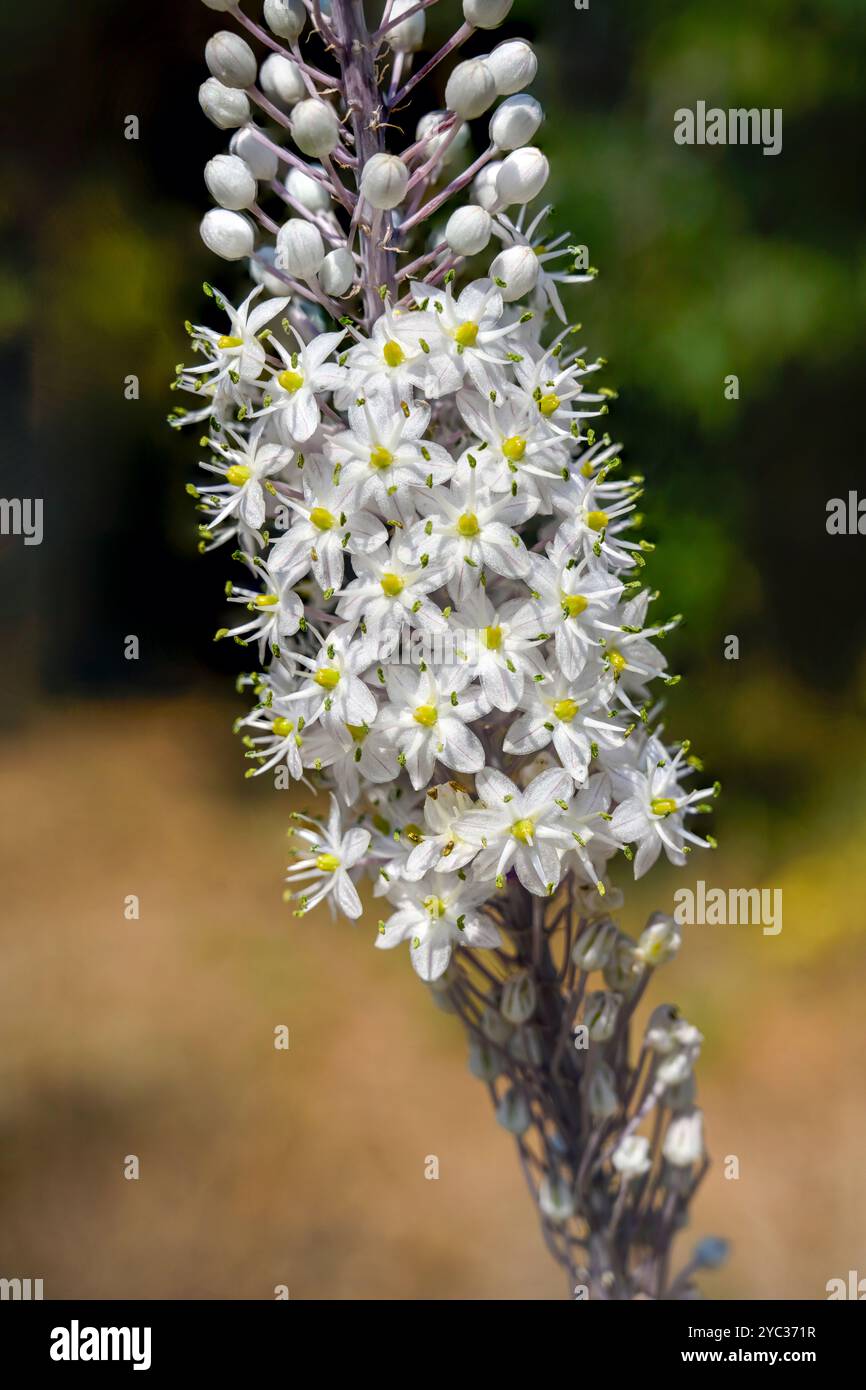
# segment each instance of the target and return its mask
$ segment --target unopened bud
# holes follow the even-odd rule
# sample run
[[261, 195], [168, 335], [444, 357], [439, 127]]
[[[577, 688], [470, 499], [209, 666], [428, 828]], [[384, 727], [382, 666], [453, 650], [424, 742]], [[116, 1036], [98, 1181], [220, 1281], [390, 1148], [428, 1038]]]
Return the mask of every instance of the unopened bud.
[[350, 288], [355, 277], [355, 267], [351, 253], [344, 247], [338, 247], [328, 253], [325, 257], [318, 273], [319, 283], [328, 295], [338, 297], [344, 295]]
[[541, 1211], [548, 1220], [557, 1224], [563, 1223], [572, 1217], [575, 1211], [575, 1202], [573, 1190], [570, 1184], [559, 1175], [550, 1176], [546, 1175], [541, 1180], [538, 1195], [538, 1204]]
[[639, 1135], [629, 1135], [620, 1140], [612, 1156], [613, 1167], [627, 1180], [637, 1178], [648, 1172], [651, 1166], [650, 1146], [646, 1137]]
[[339, 139], [339, 123], [335, 110], [326, 102], [317, 98], [309, 98], [299, 102], [293, 108], [290, 121], [290, 129], [293, 140], [300, 150], [307, 155], [320, 158], [329, 154], [335, 149]]
[[[408, 18], [388, 28], [385, 38], [387, 43], [394, 52], [410, 53], [415, 52], [422, 47], [425, 35], [426, 19], [424, 11], [419, 10]], [[408, 10], [415, 8], [418, 0], [393, 0], [390, 15], [392, 22]]]
[[665, 1159], [675, 1167], [688, 1167], [701, 1159], [704, 1154], [702, 1110], [696, 1109], [685, 1114], [678, 1115], [669, 1123], [664, 1142], [663, 1151]]
[[496, 256], [490, 267], [490, 274], [500, 291], [504, 301], [510, 302], [521, 298], [533, 290], [538, 280], [539, 264], [535, 253], [530, 247], [517, 245], [505, 249]]
[[212, 75], [229, 88], [244, 89], [254, 85], [258, 69], [255, 55], [249, 44], [238, 35], [230, 31], [219, 31], [208, 40], [205, 49], [205, 60], [208, 68]]
[[516, 1060], [537, 1068], [543, 1064], [545, 1054], [543, 1042], [540, 1033], [533, 1025], [517, 1028], [512, 1036], [508, 1045], [508, 1051]]
[[217, 208], [206, 213], [200, 225], [200, 234], [206, 246], [215, 254], [227, 260], [239, 260], [251, 255], [254, 247], [254, 229], [249, 220], [237, 212]]
[[485, 60], [493, 74], [498, 94], [505, 96], [515, 93], [531, 84], [537, 73], [537, 58], [531, 46], [523, 40], [516, 39], [506, 41], [496, 46]]
[[360, 189], [363, 196], [374, 209], [389, 210], [397, 206], [405, 195], [409, 176], [407, 167], [399, 157], [382, 152], [373, 155], [365, 164], [362, 173]]
[[446, 107], [468, 121], [480, 115], [492, 104], [497, 95], [495, 82], [492, 73], [483, 59], [470, 59], [458, 64], [453, 70], [446, 85], [445, 94]]
[[306, 20], [306, 9], [302, 0], [264, 0], [264, 20], [274, 34], [292, 41], [298, 38], [302, 31]]
[[589, 1085], [588, 1100], [590, 1112], [593, 1118], [601, 1120], [611, 1118], [619, 1110], [619, 1099], [616, 1091], [614, 1071], [606, 1062], [599, 1062], [592, 1074]]
[[274, 247], [262, 245], [249, 262], [250, 276], [255, 283], [262, 285], [267, 294], [276, 297], [286, 297], [290, 295], [290, 291], [283, 278], [277, 273], [278, 269], [275, 265], [276, 252]]
[[[324, 183], [299, 169], [293, 167], [289, 171], [285, 181], [286, 190], [293, 198], [310, 212], [321, 212], [330, 210], [332, 203], [330, 192]], [[307, 166], [319, 169], [320, 166]]]
[[617, 929], [611, 918], [600, 918], [588, 925], [575, 942], [571, 954], [572, 963], [579, 969], [586, 972], [603, 969], [611, 955], [617, 938]]
[[442, 165], [446, 166], [456, 160], [470, 142], [470, 129], [464, 122], [459, 122], [456, 134], [450, 129], [444, 131], [438, 130], [450, 113], [443, 110], [433, 110], [423, 114], [416, 125], [416, 141], [426, 140], [426, 157], [429, 159], [436, 155], [447, 140], [447, 146], [442, 157]]
[[247, 126], [235, 132], [230, 141], [230, 152], [242, 159], [257, 180], [270, 181], [277, 176], [279, 161], [276, 152], [259, 138], [255, 126]]
[[455, 211], [450, 217], [445, 230], [445, 239], [453, 253], [460, 256], [471, 256], [479, 253], [485, 249], [490, 240], [492, 232], [492, 220], [488, 212], [478, 205], [468, 205]]
[[626, 992], [635, 984], [638, 972], [633, 942], [620, 932], [617, 937], [612, 952], [603, 969], [603, 973], [606, 984], [612, 989], [618, 992]]
[[537, 991], [531, 975], [525, 971], [519, 971], [508, 978], [504, 983], [500, 1005], [501, 1013], [511, 1024], [518, 1026], [527, 1022], [534, 1014], [537, 1004]]
[[256, 180], [248, 167], [240, 157], [231, 154], [217, 156], [210, 160], [206, 166], [204, 175], [207, 188], [216, 202], [223, 208], [237, 211], [249, 207], [255, 202], [257, 194]]
[[476, 1038], [470, 1039], [468, 1063], [470, 1072], [479, 1079], [488, 1082], [494, 1081], [501, 1071], [501, 1065], [497, 1053], [488, 1043]]
[[289, 108], [293, 106], [307, 95], [307, 89], [299, 67], [294, 61], [279, 54], [273, 53], [263, 62], [260, 71], [260, 84], [265, 93], [278, 106]]
[[585, 1003], [584, 1018], [592, 1042], [608, 1042], [616, 1030], [617, 1021], [622, 1002], [622, 996], [608, 991], [597, 991], [588, 995]]
[[480, 1028], [486, 1038], [491, 1042], [501, 1046], [506, 1043], [512, 1032], [511, 1026], [499, 1011], [491, 1005], [487, 1005], [482, 1013], [480, 1021]]
[[651, 968], [664, 964], [673, 959], [679, 950], [682, 941], [681, 934], [673, 918], [657, 912], [652, 916], [637, 942], [636, 955], [639, 961]]
[[525, 1092], [516, 1087], [511, 1087], [502, 1096], [497, 1106], [496, 1113], [496, 1118], [499, 1124], [512, 1134], [521, 1135], [528, 1129], [531, 1122], [531, 1112], [529, 1102]]
[[512, 151], [503, 162], [496, 181], [497, 192], [503, 204], [524, 204], [533, 200], [544, 187], [549, 176], [549, 165], [545, 156], [537, 147], [529, 146]]
[[473, 201], [488, 211], [494, 211], [499, 201], [496, 185], [498, 174], [502, 166], [502, 161], [492, 161], [482, 168], [472, 183], [471, 194]]
[[476, 28], [485, 29], [492, 29], [500, 26], [511, 9], [514, 0], [463, 0], [463, 11], [465, 20]]
[[489, 130], [491, 142], [503, 151], [511, 151], [528, 144], [535, 136], [543, 119], [543, 110], [539, 102], [533, 97], [524, 92], [510, 97], [499, 106], [491, 119]]
[[250, 117], [250, 106], [248, 98], [244, 92], [226, 86], [212, 76], [199, 87], [199, 103], [206, 117], [215, 125], [221, 129], [231, 129], [245, 125]]
[[321, 267], [324, 259], [324, 247], [321, 235], [316, 227], [302, 218], [291, 218], [280, 229], [277, 236], [277, 265], [295, 277], [303, 279], [311, 279]]

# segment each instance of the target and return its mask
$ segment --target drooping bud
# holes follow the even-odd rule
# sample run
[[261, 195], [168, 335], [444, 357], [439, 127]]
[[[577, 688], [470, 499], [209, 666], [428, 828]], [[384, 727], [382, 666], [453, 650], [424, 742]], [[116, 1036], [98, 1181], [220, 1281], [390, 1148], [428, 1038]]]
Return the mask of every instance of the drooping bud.
[[509, 1053], [517, 1060], [535, 1067], [540, 1067], [544, 1060], [544, 1045], [538, 1030], [533, 1024], [516, 1029], [508, 1045]]
[[517, 971], [504, 982], [500, 1006], [503, 1016], [512, 1024], [516, 1026], [526, 1023], [534, 1014], [537, 1004], [537, 994], [534, 982], [530, 974], [525, 971]]
[[491, 1005], [486, 1005], [480, 1019], [480, 1027], [485, 1036], [489, 1041], [502, 1046], [508, 1041], [512, 1031], [511, 1027], [500, 1011]]
[[636, 949], [636, 955], [639, 961], [651, 968], [664, 964], [673, 959], [679, 950], [682, 942], [681, 933], [673, 918], [661, 913], [655, 913], [650, 918], [647, 926], [640, 936]]
[[497, 1106], [496, 1113], [496, 1120], [509, 1132], [516, 1135], [521, 1135], [528, 1129], [531, 1122], [531, 1112], [529, 1102], [525, 1092], [517, 1087], [511, 1087], [502, 1096]]
[[545, 185], [549, 176], [549, 165], [545, 156], [537, 147], [529, 146], [513, 150], [503, 162], [496, 179], [497, 194], [504, 205], [528, 203], [538, 195]]
[[663, 1151], [665, 1159], [675, 1167], [689, 1167], [704, 1156], [703, 1129], [703, 1115], [701, 1110], [696, 1109], [687, 1113], [678, 1115], [669, 1123], [664, 1142]]
[[275, 265], [276, 252], [274, 247], [263, 244], [249, 262], [250, 276], [256, 284], [262, 285], [268, 295], [276, 297], [285, 297], [290, 296], [290, 290], [285, 281], [277, 272]]
[[487, 211], [493, 211], [497, 206], [499, 199], [496, 187], [496, 181], [503, 161], [490, 161], [478, 174], [472, 183], [471, 196], [476, 203]]
[[249, 207], [255, 202], [257, 194], [256, 180], [244, 160], [233, 154], [216, 156], [208, 162], [205, 168], [205, 181], [208, 189], [215, 201], [223, 208], [238, 211]]
[[310, 212], [321, 212], [330, 210], [332, 203], [330, 192], [324, 183], [299, 169], [292, 167], [286, 177], [285, 184], [288, 193]]
[[346, 293], [351, 286], [355, 276], [355, 267], [351, 253], [344, 247], [338, 247], [329, 252], [324, 259], [318, 273], [319, 282], [324, 290], [329, 295], [338, 297]]
[[471, 1038], [469, 1045], [468, 1065], [471, 1073], [479, 1079], [488, 1082], [494, 1081], [500, 1073], [502, 1069], [498, 1054], [487, 1042], [477, 1038]]
[[219, 208], [210, 210], [203, 218], [200, 227], [200, 234], [206, 246], [215, 254], [227, 260], [239, 260], [251, 255], [254, 247], [254, 229], [249, 220], [237, 212]]
[[445, 230], [445, 238], [454, 255], [471, 256], [480, 253], [489, 243], [492, 232], [492, 220], [488, 212], [479, 206], [468, 205], [455, 211], [450, 217]]
[[465, 21], [479, 29], [493, 29], [500, 26], [508, 14], [513, 4], [513, 0], [463, 0], [463, 10]]
[[[420, 10], [401, 22], [393, 25], [388, 29], [385, 37], [387, 43], [394, 52], [410, 53], [418, 51], [422, 47], [425, 35], [426, 19], [424, 11]], [[390, 15], [392, 22], [406, 11], [415, 8], [418, 0], [393, 0]]]
[[307, 89], [299, 67], [294, 61], [279, 54], [273, 53], [263, 62], [260, 71], [260, 84], [265, 93], [276, 105], [286, 108], [292, 107], [307, 95]]
[[615, 1075], [608, 1063], [600, 1062], [596, 1066], [589, 1083], [588, 1103], [592, 1117], [599, 1120], [608, 1119], [617, 1113], [620, 1104], [615, 1085]]
[[264, 0], [264, 19], [271, 31], [278, 36], [294, 41], [302, 32], [306, 19], [306, 9], [302, 0]]
[[290, 121], [290, 129], [293, 140], [300, 150], [307, 155], [320, 158], [329, 154], [335, 149], [339, 139], [339, 124], [337, 115], [332, 106], [319, 98], [307, 98], [294, 106]]
[[499, 253], [491, 264], [490, 274], [506, 302], [517, 300], [533, 290], [538, 280], [539, 262], [533, 250], [528, 246], [514, 245]]
[[622, 996], [609, 991], [596, 991], [587, 996], [584, 1013], [584, 1020], [588, 1029], [590, 1039], [594, 1042], [605, 1042], [613, 1038], [622, 1002]]
[[481, 115], [492, 103], [497, 95], [495, 82], [492, 73], [483, 59], [470, 59], [458, 64], [453, 70], [446, 85], [445, 94], [446, 107], [464, 119], [469, 120]]
[[536, 134], [543, 120], [543, 110], [539, 102], [533, 97], [525, 93], [521, 93], [508, 97], [495, 111], [491, 120], [489, 130], [491, 142], [503, 151], [510, 151], [526, 145]]
[[516, 39], [506, 41], [496, 46], [485, 60], [492, 71], [498, 94], [504, 96], [518, 92], [532, 83], [537, 73], [537, 58], [531, 46], [523, 40]]
[[633, 942], [621, 932], [617, 937], [611, 954], [603, 969], [604, 978], [607, 985], [618, 992], [625, 992], [635, 984], [639, 972]]
[[277, 235], [277, 265], [295, 277], [303, 279], [310, 279], [318, 272], [324, 261], [324, 244], [320, 233], [314, 225], [302, 218], [290, 218], [280, 229]]
[[612, 1156], [613, 1165], [626, 1181], [644, 1175], [651, 1167], [651, 1158], [649, 1142], [646, 1137], [639, 1135], [629, 1135], [620, 1140]]
[[456, 134], [449, 130], [433, 134], [443, 123], [450, 113], [443, 110], [434, 110], [423, 113], [416, 126], [416, 141], [426, 140], [426, 157], [430, 159], [436, 155], [447, 139], [447, 146], [442, 157], [443, 167], [455, 161], [470, 142], [470, 129], [463, 121], [459, 123]]
[[210, 73], [228, 88], [243, 89], [250, 87], [255, 83], [258, 67], [254, 52], [244, 39], [230, 31], [219, 31], [208, 40], [205, 49], [205, 60]]
[[409, 176], [407, 167], [399, 157], [384, 152], [373, 155], [364, 166], [361, 179], [360, 192], [374, 209], [391, 210], [400, 203], [405, 195]]
[[250, 103], [244, 92], [226, 86], [212, 76], [199, 87], [199, 103], [206, 117], [215, 125], [221, 129], [231, 129], [245, 125], [250, 117]]
[[559, 1224], [568, 1220], [575, 1213], [575, 1200], [572, 1186], [559, 1174], [551, 1176], [545, 1175], [541, 1181], [538, 1194], [538, 1204], [541, 1211], [549, 1221]]
[[235, 132], [230, 141], [230, 152], [242, 159], [257, 180], [268, 181], [273, 180], [278, 173], [279, 161], [276, 152], [258, 138], [255, 126], [247, 126]]
[[600, 918], [588, 925], [575, 941], [571, 954], [572, 961], [577, 968], [586, 972], [603, 969], [613, 950], [617, 936], [617, 929], [611, 918]]

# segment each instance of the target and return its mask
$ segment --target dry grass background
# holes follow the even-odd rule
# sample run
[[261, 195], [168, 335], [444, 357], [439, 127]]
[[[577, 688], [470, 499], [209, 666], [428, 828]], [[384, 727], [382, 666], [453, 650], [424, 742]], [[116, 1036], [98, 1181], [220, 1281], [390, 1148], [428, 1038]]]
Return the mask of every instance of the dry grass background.
[[[45, 1278], [46, 1297], [271, 1298], [275, 1283], [288, 1284], [293, 1299], [560, 1298], [567, 1289], [543, 1248], [508, 1137], [494, 1125], [483, 1088], [468, 1073], [457, 1025], [432, 1007], [402, 952], [373, 952], [374, 917], [352, 927], [321, 912], [299, 923], [280, 902], [289, 794], [240, 780], [228, 705], [185, 700], [44, 709], [3, 751], [5, 920], [0, 988], [0, 1274]], [[848, 937], [819, 959], [797, 953], [797, 904], [787, 894], [784, 936], [775, 939], [696, 930], [653, 1000], [680, 999], [708, 1036], [700, 1076], [715, 1164], [696, 1207], [691, 1234], [724, 1233], [734, 1242], [731, 1263], [703, 1284], [708, 1297], [823, 1297], [826, 1280], [855, 1266], [866, 1275], [863, 975], [863, 937]], [[281, 1023], [292, 1031], [288, 1053], [274, 1051], [272, 1030]], [[141, 920], [124, 920], [124, 897], [139, 894]], [[140, 1182], [122, 1177], [127, 1153], [141, 1159]], [[740, 1180], [723, 1178], [724, 1155], [739, 1156]], [[439, 1156], [440, 1181], [424, 1180], [424, 1160]]]

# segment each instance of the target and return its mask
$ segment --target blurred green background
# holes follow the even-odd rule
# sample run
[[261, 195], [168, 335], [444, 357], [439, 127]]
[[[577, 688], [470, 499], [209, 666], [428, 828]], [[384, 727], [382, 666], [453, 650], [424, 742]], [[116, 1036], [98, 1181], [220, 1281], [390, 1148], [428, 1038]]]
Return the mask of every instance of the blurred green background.
[[[3, 14], [10, 130], [0, 152], [0, 341], [4, 414], [3, 495], [45, 498], [45, 543], [0, 542], [7, 895], [0, 1100], [0, 1273], [46, 1277], [46, 1296], [266, 1296], [281, 1281], [298, 1297], [530, 1297], [559, 1294], [508, 1147], [464, 1067], [457, 1029], [432, 1011], [403, 958], [372, 957], [370, 924], [295, 923], [279, 903], [288, 799], [247, 781], [230, 729], [237, 650], [212, 644], [229, 558], [197, 555], [185, 481], [194, 475], [195, 440], [167, 431], [168, 382], [185, 340], [182, 321], [205, 316], [204, 277], [234, 293], [235, 271], [214, 264], [198, 240], [205, 160], [224, 145], [197, 107], [204, 39], [223, 21], [195, 0], [118, 6], [113, 0], [45, 1]], [[663, 612], [687, 614], [669, 652], [684, 681], [671, 693], [668, 732], [687, 737], [725, 787], [715, 826], [720, 848], [677, 877], [660, 868], [630, 894], [623, 923], [633, 930], [682, 883], [783, 888], [785, 928], [776, 938], [749, 927], [686, 929], [686, 950], [653, 995], [677, 999], [707, 1036], [700, 1076], [715, 1164], [695, 1214], [695, 1234], [713, 1229], [734, 1239], [730, 1266], [704, 1281], [709, 1296], [822, 1297], [827, 1279], [866, 1268], [863, 978], [866, 964], [866, 772], [863, 537], [826, 534], [826, 502], [862, 484], [866, 254], [864, 219], [866, 9], [861, 0], [637, 3], [518, 0], [497, 39], [519, 34], [536, 40], [555, 217], [602, 272], [568, 300], [590, 354], [608, 357], [607, 384], [619, 389], [610, 426], [647, 482], [646, 534], [658, 544], [649, 569]], [[784, 150], [772, 159], [754, 147], [680, 147], [673, 142], [673, 111], [703, 99], [708, 105], [783, 108]], [[428, 34], [448, 37], [459, 6], [444, 0], [429, 15]], [[141, 1184], [122, 1181], [125, 1153], [144, 1154]], [[293, 1027], [293, 1052], [273, 1055], [273, 1025]], [[423, 1182], [424, 1154], [440, 1154], [443, 1181]], [[141, 922], [123, 920], [126, 894], [142, 894]], [[140, 661], [123, 660], [125, 635], [140, 637]], [[721, 1159], [738, 1155], [740, 1180], [724, 1180]], [[141, 378], [140, 400], [123, 398], [127, 374]], [[124, 140], [126, 115], [139, 116], [141, 139]], [[739, 661], [723, 658], [730, 634], [740, 638]], [[724, 398], [728, 375], [739, 377], [739, 400]], [[431, 105], [447, 68], [424, 91]]]

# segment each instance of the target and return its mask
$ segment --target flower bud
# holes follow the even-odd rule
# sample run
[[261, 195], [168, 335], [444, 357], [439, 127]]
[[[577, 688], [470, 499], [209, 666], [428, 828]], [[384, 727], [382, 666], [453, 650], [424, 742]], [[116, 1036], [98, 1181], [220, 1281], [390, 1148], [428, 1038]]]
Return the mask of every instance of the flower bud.
[[351, 253], [344, 247], [338, 247], [328, 253], [325, 257], [318, 273], [319, 283], [328, 295], [338, 297], [343, 295], [350, 289], [355, 277], [355, 266]]
[[339, 138], [339, 124], [337, 115], [332, 106], [319, 98], [308, 98], [299, 102], [293, 109], [290, 121], [290, 130], [294, 142], [303, 153], [319, 158], [329, 154], [335, 149]]
[[505, 41], [496, 46], [485, 60], [493, 74], [498, 94], [504, 96], [518, 92], [532, 83], [537, 73], [537, 58], [531, 46], [524, 40], [517, 39]]
[[559, 1174], [552, 1177], [545, 1175], [541, 1181], [538, 1194], [538, 1204], [541, 1211], [548, 1220], [557, 1224], [566, 1222], [575, 1213], [575, 1203], [573, 1189]]
[[639, 1135], [629, 1135], [620, 1140], [612, 1156], [613, 1165], [626, 1181], [644, 1175], [651, 1167], [650, 1145], [646, 1137]]
[[299, 67], [293, 60], [273, 52], [263, 63], [260, 70], [260, 84], [266, 95], [278, 106], [288, 108], [293, 106], [307, 95], [307, 90]]
[[493, 75], [483, 59], [470, 59], [458, 64], [453, 70], [446, 85], [445, 100], [447, 108], [467, 120], [475, 118], [487, 110], [495, 99], [497, 93]]
[[534, 251], [530, 247], [517, 245], [508, 248], [498, 254], [490, 266], [490, 274], [500, 291], [504, 301], [509, 302], [519, 299], [534, 289], [538, 279], [539, 263]]
[[274, 35], [294, 41], [302, 32], [306, 19], [306, 10], [302, 0], [264, 0], [264, 20]]
[[579, 969], [586, 972], [602, 969], [610, 957], [617, 938], [617, 928], [608, 916], [590, 923], [575, 941], [571, 954], [572, 963]]
[[549, 174], [549, 164], [542, 152], [533, 145], [513, 150], [504, 160], [497, 176], [496, 186], [499, 197], [504, 205], [528, 203], [537, 196], [546, 184]]
[[443, 167], [453, 163], [470, 142], [470, 129], [464, 122], [460, 122], [457, 133], [453, 135], [449, 131], [432, 134], [450, 113], [443, 110], [435, 110], [424, 113], [416, 125], [416, 142], [426, 138], [426, 159], [431, 159], [437, 154], [447, 139], [448, 143], [442, 158]]
[[325, 184], [299, 169], [292, 167], [286, 177], [285, 186], [290, 195], [310, 212], [321, 212], [330, 210], [332, 202], [330, 192]]
[[634, 985], [638, 973], [633, 944], [628, 937], [619, 933], [610, 956], [603, 969], [605, 983], [617, 992], [625, 992]]
[[[425, 35], [426, 19], [425, 13], [422, 9], [405, 20], [389, 28], [385, 36], [386, 42], [394, 52], [410, 53], [418, 51], [422, 47]], [[400, 15], [416, 6], [418, 0], [394, 0], [390, 14], [392, 20], [397, 19]]]
[[590, 1112], [593, 1118], [601, 1120], [611, 1118], [619, 1110], [619, 1099], [616, 1091], [614, 1071], [606, 1062], [600, 1062], [592, 1074], [589, 1085], [588, 1100]]
[[688, 1050], [677, 1050], [662, 1058], [656, 1069], [656, 1079], [665, 1088], [682, 1085], [692, 1073], [694, 1057]]
[[290, 218], [280, 229], [277, 235], [277, 253], [276, 264], [293, 276], [302, 279], [311, 279], [319, 270], [323, 263], [325, 253], [321, 235], [314, 225], [302, 218]]
[[256, 180], [269, 181], [277, 176], [279, 162], [276, 153], [257, 136], [257, 127], [250, 125], [235, 132], [230, 141], [230, 151], [244, 162]]
[[488, 212], [479, 206], [468, 205], [455, 211], [450, 217], [445, 230], [445, 238], [451, 250], [455, 255], [470, 256], [477, 254], [484, 250], [490, 241], [492, 230], [492, 220]]
[[266, 244], [260, 247], [249, 263], [250, 278], [257, 284], [262, 285], [268, 295], [275, 297], [290, 297], [290, 291], [283, 278], [276, 272], [275, 265], [276, 252], [274, 248]]
[[531, 975], [525, 971], [518, 971], [509, 977], [503, 985], [500, 1005], [501, 1013], [511, 1024], [518, 1026], [527, 1022], [534, 1014], [537, 1004], [537, 991]]
[[673, 918], [660, 913], [655, 913], [650, 918], [647, 926], [642, 933], [637, 943], [636, 954], [639, 961], [651, 968], [664, 964], [673, 959], [679, 950], [682, 941], [681, 934]]
[[524, 1091], [516, 1087], [511, 1087], [504, 1093], [499, 1102], [496, 1111], [496, 1118], [499, 1124], [512, 1134], [521, 1135], [528, 1129], [531, 1122], [531, 1113], [528, 1099]]
[[480, 1028], [484, 1035], [490, 1042], [503, 1046], [511, 1036], [512, 1028], [499, 1011], [491, 1005], [487, 1005], [483, 1011], [480, 1021]]
[[229, 88], [246, 89], [255, 83], [258, 68], [254, 52], [244, 39], [230, 31], [219, 31], [208, 40], [205, 49], [205, 60], [208, 68], [212, 75]]
[[473, 1037], [469, 1044], [468, 1066], [472, 1075], [481, 1080], [488, 1082], [494, 1081], [501, 1072], [501, 1065], [498, 1055], [492, 1047], [479, 1039]]
[[587, 996], [584, 1012], [584, 1022], [586, 1023], [591, 1041], [596, 1042], [607, 1042], [613, 1036], [622, 1003], [622, 995], [606, 991], [596, 991]]
[[663, 1146], [663, 1154], [666, 1160], [676, 1167], [688, 1167], [702, 1158], [704, 1153], [703, 1134], [703, 1118], [702, 1111], [696, 1109], [685, 1114], [678, 1115], [669, 1123]]
[[501, 150], [510, 151], [525, 145], [534, 138], [543, 120], [543, 110], [539, 102], [529, 94], [521, 93], [509, 97], [498, 107], [491, 119], [489, 130], [491, 142]]
[[215, 78], [211, 77], [199, 87], [199, 103], [206, 117], [215, 125], [221, 129], [230, 129], [245, 125], [250, 117], [250, 103], [244, 92], [225, 86]]
[[237, 0], [203, 0], [203, 3], [209, 8], [215, 11], [226, 11], [232, 8]]
[[513, 0], [463, 0], [463, 11], [466, 22], [479, 29], [493, 29], [500, 26], [508, 14], [513, 4]]
[[227, 260], [237, 260], [250, 256], [254, 246], [254, 229], [249, 220], [237, 212], [219, 208], [208, 211], [201, 222], [200, 231], [202, 239], [209, 250]]
[[517, 1028], [508, 1045], [508, 1051], [514, 1059], [523, 1063], [538, 1068], [544, 1063], [544, 1047], [539, 1031], [532, 1025]]
[[383, 210], [390, 210], [397, 206], [405, 195], [409, 176], [407, 166], [396, 156], [384, 152], [375, 154], [365, 163], [361, 178], [360, 191], [372, 208]]
[[656, 1007], [651, 1014], [647, 1024], [644, 1040], [646, 1045], [661, 1054], [666, 1054], [672, 1051], [676, 1044], [674, 1028], [680, 1019], [680, 1012], [676, 1006], [669, 1004], [663, 1004]]
[[502, 165], [502, 161], [492, 161], [482, 168], [472, 183], [471, 194], [474, 201], [487, 211], [493, 211], [496, 207], [499, 200], [496, 188], [496, 181]]
[[257, 194], [256, 180], [244, 160], [234, 154], [216, 156], [209, 161], [205, 168], [205, 181], [210, 194], [221, 207], [237, 211], [249, 207], [255, 202]]

